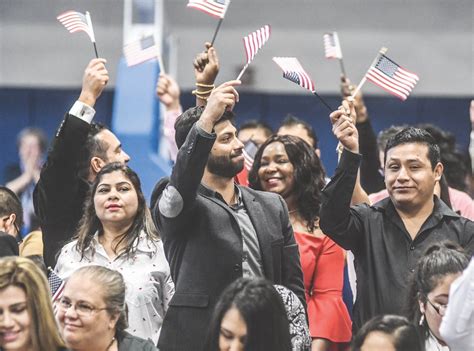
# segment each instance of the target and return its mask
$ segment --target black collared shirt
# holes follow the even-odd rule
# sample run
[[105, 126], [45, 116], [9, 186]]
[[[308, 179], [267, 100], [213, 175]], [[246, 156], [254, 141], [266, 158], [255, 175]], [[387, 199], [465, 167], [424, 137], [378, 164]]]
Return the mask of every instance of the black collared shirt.
[[350, 201], [356, 178], [361, 156], [344, 150], [340, 162], [333, 178], [323, 191], [323, 200], [320, 215], [320, 225], [324, 233], [345, 249], [350, 250], [354, 253], [357, 279], [357, 296], [354, 308], [354, 326], [357, 330], [369, 319], [380, 314], [403, 314], [407, 298], [410, 278], [415, 269], [418, 260], [430, 245], [445, 240], [449, 240], [459, 244], [472, 255], [474, 248], [474, 222], [459, 216], [435, 196], [433, 212], [427, 219], [413, 241], [389, 197], [371, 206], [364, 204], [350, 208]]

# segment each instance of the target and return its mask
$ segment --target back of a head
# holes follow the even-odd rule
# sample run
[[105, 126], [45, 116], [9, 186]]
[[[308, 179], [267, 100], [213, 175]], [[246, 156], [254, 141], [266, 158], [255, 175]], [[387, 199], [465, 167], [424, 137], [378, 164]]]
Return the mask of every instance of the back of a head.
[[384, 159], [387, 160], [387, 154], [389, 150], [400, 145], [409, 144], [413, 143], [418, 144], [426, 145], [428, 149], [428, 154], [427, 156], [431, 164], [433, 170], [439, 161], [440, 163], [440, 150], [433, 137], [426, 130], [418, 128], [413, 127], [409, 127], [402, 130], [390, 138], [387, 142], [385, 149], [384, 155]]
[[[304, 128], [307, 133], [308, 137], [313, 141], [313, 145], [312, 145], [314, 149], [318, 149], [319, 147], [319, 140], [313, 128], [310, 124], [303, 120], [293, 115], [289, 114], [288, 114], [283, 121], [279, 128], [287, 128], [296, 126], [300, 125]], [[277, 133], [280, 134], [282, 133]]]
[[17, 230], [20, 231], [23, 225], [23, 209], [20, 201], [17, 195], [11, 190], [3, 186], [0, 186], [0, 217], [9, 216], [14, 213], [16, 217], [15, 223]]
[[77, 269], [69, 278], [77, 278], [83, 280], [91, 280], [96, 286], [100, 286], [102, 291], [102, 297], [108, 312], [112, 314], [118, 314], [119, 318], [115, 327], [116, 331], [115, 335], [119, 340], [124, 336], [125, 330], [128, 326], [127, 309], [125, 301], [126, 286], [122, 275], [118, 272], [102, 266], [94, 265], [90, 265]]
[[367, 337], [373, 332], [378, 332], [386, 334], [392, 341], [396, 351], [424, 351], [424, 344], [421, 340], [414, 325], [410, 323], [408, 319], [404, 317], [396, 315], [384, 315], [382, 316], [377, 316], [366, 322], [353, 338], [351, 351], [360, 351]]
[[218, 344], [221, 325], [223, 318], [227, 311], [233, 308], [237, 309], [245, 322], [247, 329], [247, 334], [245, 346], [246, 351], [270, 350], [275, 351], [287, 351], [291, 350], [291, 343], [289, 331], [289, 324], [285, 308], [279, 294], [272, 284], [264, 279], [256, 278], [239, 278], [226, 288], [220, 297], [215, 307], [211, 321], [207, 342], [206, 350], [218, 350]]
[[[197, 106], [189, 109], [183, 112], [177, 119], [174, 126], [175, 130], [175, 139], [178, 149], [183, 145], [190, 131], [194, 124], [198, 121], [202, 114], [206, 106]], [[228, 111], [226, 110], [217, 123], [227, 120], [233, 121], [235, 117], [232, 111]]]
[[271, 127], [266, 123], [262, 121], [258, 120], [247, 120], [241, 124], [239, 128], [239, 132], [243, 130], [250, 129], [259, 129], [263, 130], [267, 138], [273, 135], [273, 131]]

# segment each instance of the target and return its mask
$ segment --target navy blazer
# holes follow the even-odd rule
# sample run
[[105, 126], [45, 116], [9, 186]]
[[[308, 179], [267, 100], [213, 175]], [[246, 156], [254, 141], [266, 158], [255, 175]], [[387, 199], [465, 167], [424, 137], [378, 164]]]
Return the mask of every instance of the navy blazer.
[[[158, 346], [160, 350], [202, 350], [213, 307], [222, 291], [233, 281], [242, 276], [243, 241], [239, 225], [233, 212], [218, 193], [202, 185], [201, 180], [208, 157], [216, 136], [206, 135], [195, 125], [191, 130], [185, 143], [181, 148], [169, 182], [165, 189], [162, 183], [158, 184], [152, 198], [159, 200], [153, 205], [153, 215], [163, 240], [165, 252], [170, 265], [172, 278], [175, 283], [176, 291], [170, 302], [164, 321]], [[285, 286], [294, 292], [305, 306], [302, 270], [300, 264], [298, 248], [294, 238], [285, 202], [278, 194], [262, 192], [239, 186], [247, 212], [256, 231], [260, 247], [264, 274], [266, 278], [274, 283]]]

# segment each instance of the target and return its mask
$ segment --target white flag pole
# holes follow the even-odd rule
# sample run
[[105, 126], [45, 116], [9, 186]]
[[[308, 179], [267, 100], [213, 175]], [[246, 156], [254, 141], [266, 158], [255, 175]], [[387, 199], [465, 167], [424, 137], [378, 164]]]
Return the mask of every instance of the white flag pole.
[[359, 90], [360, 90], [366, 81], [367, 80], [366, 76], [369, 69], [374, 66], [379, 59], [381, 55], [384, 55], [388, 50], [387, 48], [383, 47], [382, 47], [374, 60], [367, 71], [364, 76], [355, 90], [352, 94], [351, 97], [354, 99]]
[[85, 14], [87, 24], [89, 29], [88, 33], [91, 40], [93, 44], [96, 57], [97, 58], [99, 58], [95, 38], [93, 27], [91, 19], [90, 14], [87, 10]]

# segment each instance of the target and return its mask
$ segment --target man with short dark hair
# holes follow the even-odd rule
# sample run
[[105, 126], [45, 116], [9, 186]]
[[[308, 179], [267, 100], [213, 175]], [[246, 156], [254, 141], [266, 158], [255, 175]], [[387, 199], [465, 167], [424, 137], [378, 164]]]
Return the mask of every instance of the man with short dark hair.
[[299, 137], [307, 143], [315, 150], [316, 154], [320, 157], [319, 140], [314, 130], [310, 124], [303, 120], [293, 115], [289, 114], [285, 118], [282, 123], [277, 132], [278, 135], [290, 135]]
[[111, 131], [99, 124], [91, 123], [96, 111], [93, 108], [109, 79], [104, 59], [92, 59], [84, 71], [81, 94], [61, 124], [54, 139], [45, 164], [42, 169], [39, 181], [34, 192], [34, 198], [35, 212], [40, 220], [43, 233], [44, 249], [44, 257], [46, 265], [54, 267], [56, 259], [55, 255], [64, 243], [72, 237], [83, 214], [83, 205], [89, 188], [89, 184], [104, 165], [113, 162], [127, 163], [130, 158], [122, 149], [121, 143]]
[[0, 257], [18, 255], [19, 253], [18, 243], [16, 239], [23, 225], [23, 211], [21, 203], [19, 199], [13, 191], [6, 187], [0, 186]]
[[241, 142], [245, 144], [250, 140], [254, 142], [258, 146], [264, 143], [273, 133], [272, 129], [269, 125], [262, 121], [254, 120], [250, 120], [243, 122], [239, 129], [238, 137]]
[[238, 99], [238, 94], [234, 87], [241, 82], [230, 80], [212, 91], [205, 107], [200, 106], [188, 110], [179, 117], [175, 125], [176, 132], [175, 136], [179, 151], [169, 184], [158, 183], [152, 196], [153, 215], [160, 232], [176, 289], [163, 323], [159, 344], [159, 348], [165, 350], [202, 350], [207, 326], [210, 321], [213, 308], [224, 288], [237, 278], [244, 276], [264, 277], [276, 284], [285, 286], [294, 292], [305, 303], [302, 275], [298, 251], [284, 200], [277, 194], [256, 191], [234, 183], [234, 177], [244, 167], [243, 144], [237, 137], [237, 131], [232, 122], [233, 115], [230, 111]]
[[415, 128], [406, 128], [397, 134], [388, 141], [385, 151], [385, 183], [390, 197], [371, 206], [365, 204], [349, 207], [361, 159], [357, 130], [351, 117], [345, 114], [349, 106], [345, 101], [343, 107], [330, 115], [334, 133], [344, 147], [335, 175], [323, 191], [323, 197], [320, 220], [321, 229], [338, 244], [354, 254], [358, 285], [356, 302], [354, 306], [354, 328], [358, 329], [373, 316], [381, 314], [402, 314], [408, 288], [408, 281], [415, 268], [419, 258], [430, 244], [444, 240], [450, 240], [461, 245], [472, 255], [474, 248], [474, 222], [459, 216], [434, 195], [435, 184], [439, 182], [444, 167], [440, 162], [440, 150], [428, 132]]

